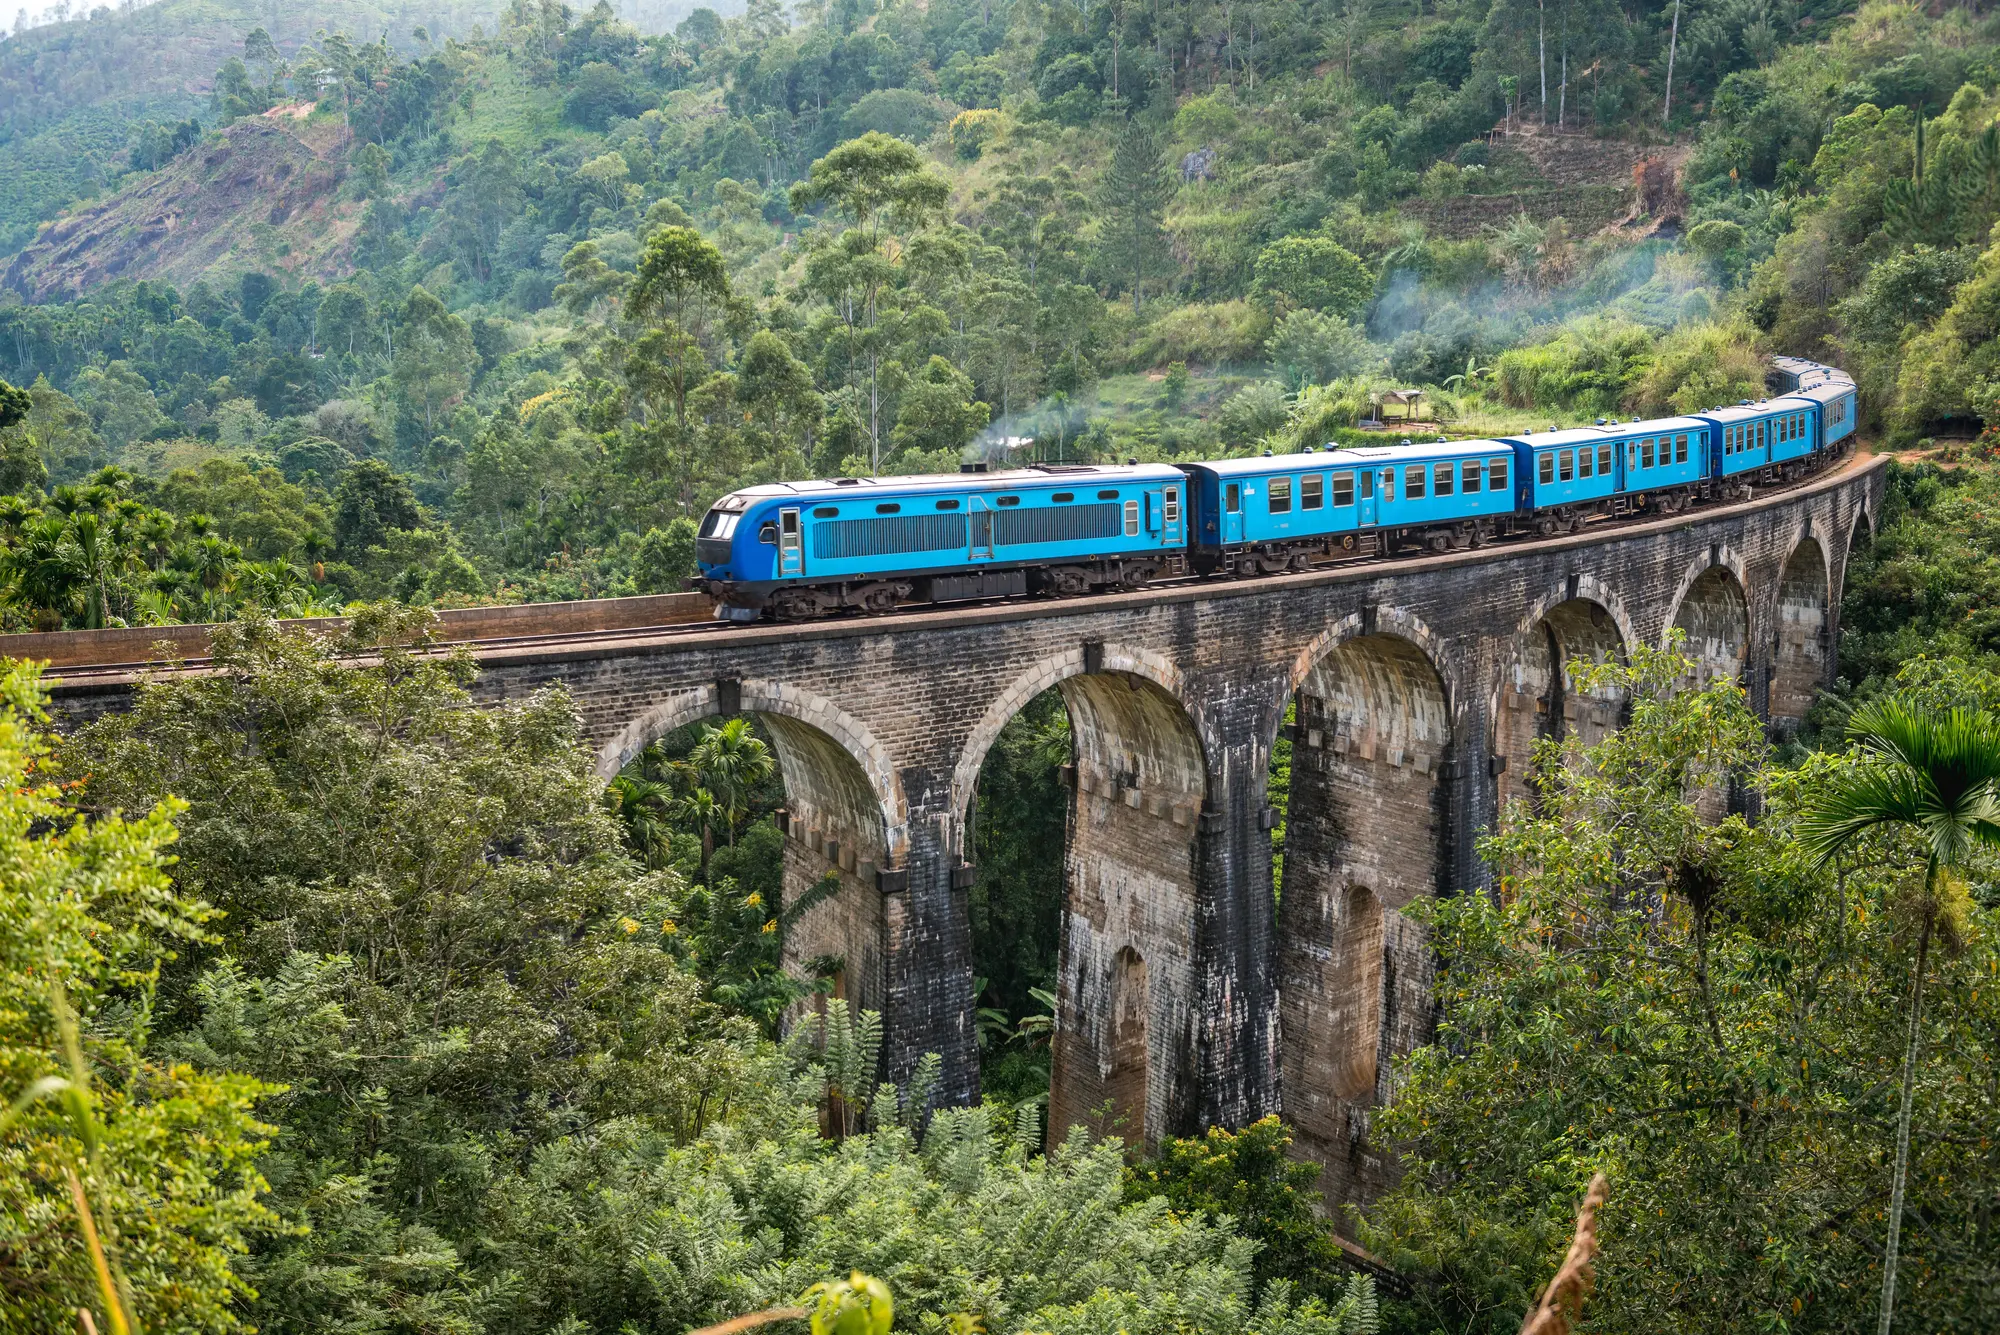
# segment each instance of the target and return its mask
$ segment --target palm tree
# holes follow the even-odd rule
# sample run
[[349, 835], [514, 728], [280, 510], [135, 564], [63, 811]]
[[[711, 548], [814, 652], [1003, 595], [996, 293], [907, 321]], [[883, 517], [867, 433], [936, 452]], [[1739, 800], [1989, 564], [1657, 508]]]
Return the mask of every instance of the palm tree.
[[704, 885], [708, 884], [710, 863], [714, 849], [714, 831], [716, 824], [726, 819], [727, 810], [706, 787], [695, 786], [675, 801], [675, 812], [680, 819], [699, 828], [701, 837], [700, 880]]
[[2000, 846], [2000, 721], [1987, 712], [1958, 708], [1942, 714], [1888, 698], [1855, 712], [1848, 733], [1862, 751], [1861, 761], [1835, 780], [1801, 822], [1804, 841], [1825, 862], [1868, 830], [1903, 825], [1916, 831], [1925, 844], [1926, 860], [1919, 914], [1921, 919], [1905, 1049], [1878, 1332], [1889, 1335], [1895, 1298], [1899, 1242], [1906, 1184], [1916, 1062], [1919, 1053], [1925, 974], [1942, 890], [1950, 874], [1964, 867], [1979, 846]]
[[754, 734], [747, 718], [730, 718], [720, 728], [708, 727], [689, 754], [687, 764], [694, 777], [695, 784], [713, 794], [724, 819], [729, 844], [733, 847], [735, 827], [748, 809], [753, 791], [771, 776], [776, 765], [767, 745]]
[[618, 775], [607, 788], [607, 798], [626, 831], [627, 838], [649, 868], [659, 868], [668, 845], [671, 827], [668, 817], [672, 794], [671, 785], [650, 780], [629, 771]]

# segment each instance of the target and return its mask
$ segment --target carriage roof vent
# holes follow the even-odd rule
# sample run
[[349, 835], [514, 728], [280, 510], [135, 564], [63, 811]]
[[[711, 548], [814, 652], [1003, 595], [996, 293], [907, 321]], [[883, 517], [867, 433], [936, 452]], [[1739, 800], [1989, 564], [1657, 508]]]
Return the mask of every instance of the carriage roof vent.
[[1273, 452], [1269, 449], [1265, 449], [1262, 453], [1262, 457], [1268, 458], [1273, 456]]
[[1302, 453], [1311, 454], [1315, 452], [1315, 447], [1309, 444], [1302, 447]]
[[989, 471], [989, 466], [986, 461], [962, 462], [959, 471], [965, 474], [982, 474]]
[[[1607, 425], [1607, 419], [1602, 417], [1596, 418], [1594, 424], [1598, 426], [1603, 426]], [[1553, 423], [1550, 428], [1552, 431], [1557, 429]]]
[[861, 485], [862, 479], [854, 477], [845, 477], [833, 479], [833, 485], [840, 486], [856, 486]]

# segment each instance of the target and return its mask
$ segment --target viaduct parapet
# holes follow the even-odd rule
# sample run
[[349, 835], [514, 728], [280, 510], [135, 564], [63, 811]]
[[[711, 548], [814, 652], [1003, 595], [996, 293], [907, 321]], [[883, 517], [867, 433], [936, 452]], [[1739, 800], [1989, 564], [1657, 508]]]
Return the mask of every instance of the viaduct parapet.
[[[1214, 580], [1134, 594], [920, 612], [807, 625], [611, 632], [548, 643], [474, 640], [483, 699], [515, 700], [558, 682], [575, 695], [607, 779], [651, 741], [705, 716], [754, 712], [775, 739], [787, 797], [787, 899], [837, 873], [840, 884], [788, 933], [788, 964], [832, 966], [839, 994], [884, 1014], [887, 1076], [905, 1080], [926, 1051], [942, 1055], [946, 1101], [977, 1099], [968, 819], [983, 761], [1007, 721], [1043, 690], [1061, 691], [1074, 733], [1050, 1125], [1084, 1122], [1141, 1141], [1283, 1113], [1334, 1202], [1368, 1199], [1390, 1176], [1368, 1120], [1387, 1095], [1390, 1060], [1427, 1039], [1434, 958], [1408, 906], [1486, 883], [1474, 843], [1525, 790], [1525, 761], [1538, 737], [1569, 734], [1591, 743], [1617, 723], [1623, 701], [1571, 688], [1565, 663], [1616, 656], [1682, 629], [1705, 674], [1736, 677], [1775, 731], [1794, 725], [1832, 674], [1838, 600], [1850, 548], [1871, 535], [1883, 488], [1882, 460], [1858, 459], [1795, 489], [1667, 520], [1600, 526], [1567, 538], [1256, 580]], [[1293, 745], [1282, 902], [1273, 895], [1271, 756], [1289, 710]], [[56, 704], [79, 717], [121, 705], [134, 678], [79, 675], [56, 686]]]

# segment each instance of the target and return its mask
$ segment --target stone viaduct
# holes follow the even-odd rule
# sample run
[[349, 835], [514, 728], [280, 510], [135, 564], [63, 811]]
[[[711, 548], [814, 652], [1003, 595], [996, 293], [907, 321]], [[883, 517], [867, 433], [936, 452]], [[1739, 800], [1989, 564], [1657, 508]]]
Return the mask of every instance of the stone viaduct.
[[[1432, 1024], [1432, 953], [1405, 908], [1418, 898], [1481, 887], [1475, 841], [1525, 789], [1525, 761], [1538, 737], [1574, 734], [1587, 744], [1617, 723], [1621, 701], [1571, 689], [1565, 663], [1615, 656], [1683, 629], [1705, 672], [1736, 677], [1775, 730], [1796, 722], [1832, 673], [1835, 622], [1848, 552], [1871, 533], [1883, 486], [1881, 460], [1855, 459], [1828, 476], [1748, 502], [1544, 541], [1255, 580], [1202, 582], [1132, 594], [918, 612], [799, 626], [687, 627], [551, 639], [474, 640], [483, 698], [507, 701], [560, 682], [574, 693], [608, 778], [652, 740], [705, 716], [752, 712], [775, 738], [786, 792], [786, 896], [791, 899], [836, 872], [839, 884], [787, 936], [787, 961], [833, 974], [839, 995], [884, 1014], [887, 1075], [905, 1079], [924, 1052], [941, 1053], [947, 1101], [976, 1099], [968, 819], [983, 760], [1006, 722], [1043, 690], [1061, 691], [1074, 733], [1051, 1125], [1087, 1122], [1141, 1140], [1283, 1112], [1333, 1203], [1366, 1199], [1387, 1180], [1388, 1164], [1367, 1128], [1388, 1090], [1389, 1060], [1423, 1042]], [[1269, 764], [1290, 706], [1296, 705], [1282, 898], [1274, 897]], [[117, 706], [131, 675], [58, 684], [56, 705], [80, 716]]]

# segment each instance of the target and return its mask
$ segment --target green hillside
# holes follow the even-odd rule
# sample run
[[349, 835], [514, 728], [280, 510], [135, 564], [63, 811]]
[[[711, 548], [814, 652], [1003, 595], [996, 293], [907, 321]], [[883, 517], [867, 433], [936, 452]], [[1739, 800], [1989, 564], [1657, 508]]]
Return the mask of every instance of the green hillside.
[[[293, 599], [550, 597], [672, 586], [686, 559], [674, 532], [723, 489], [781, 474], [951, 467], [966, 448], [1048, 457], [1172, 457], [1351, 434], [1386, 386], [1425, 385], [1445, 429], [1476, 433], [1565, 418], [1681, 408], [1752, 390], [1772, 349], [1831, 357], [1863, 377], [1871, 423], [1902, 438], [1981, 429], [1984, 362], [1975, 337], [1979, 244], [2000, 203], [1990, 187], [1996, 49], [1985, 19], [1876, 3], [1860, 12], [1570, 5], [1100, 8], [949, 2], [691, 16], [647, 35], [614, 14], [519, 1], [503, 14], [358, 11], [352, 32], [286, 19], [264, 41], [231, 32], [256, 14], [172, 1], [9, 40], [12, 151], [107, 188], [40, 227], [1, 269], [0, 371], [39, 392], [37, 460], [51, 486], [121, 463], [134, 501], [154, 507], [160, 471], [208, 455], [329, 498], [356, 465], [373, 461], [410, 496], [404, 546], [298, 530], [262, 556], [331, 574], [294, 587]], [[658, 245], [718, 255], [728, 284], [700, 288], [692, 313], [631, 309], [627, 287]], [[125, 127], [85, 71], [87, 49], [149, 70], [119, 96], [197, 99], [195, 127]], [[172, 576], [148, 565], [108, 616], [220, 615], [247, 594], [146, 590]], [[96, 128], [97, 156], [49, 147]], [[1909, 184], [1921, 122], [1926, 184]]]

